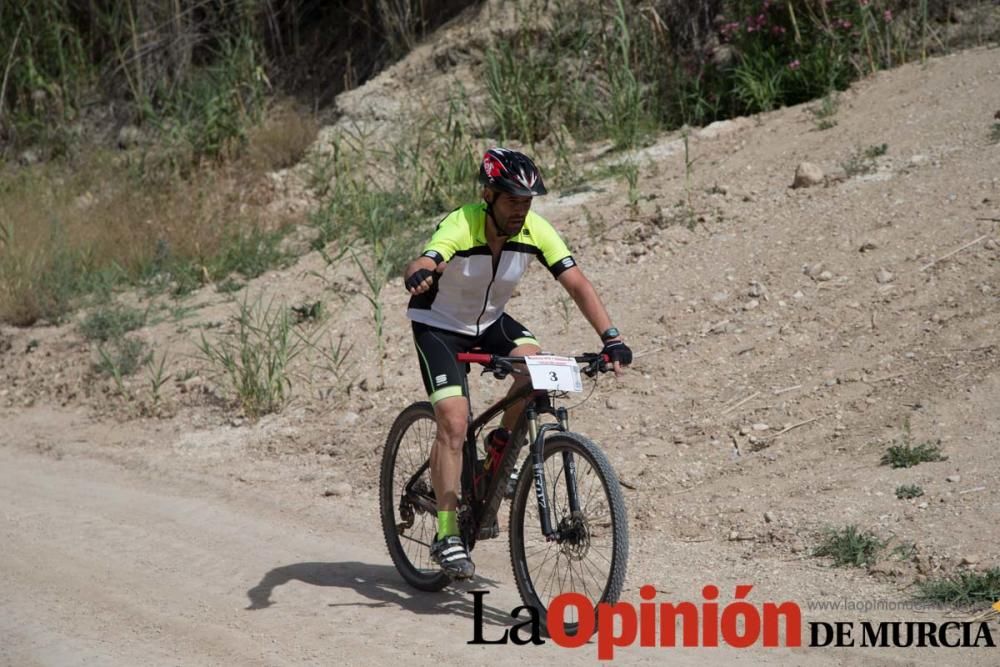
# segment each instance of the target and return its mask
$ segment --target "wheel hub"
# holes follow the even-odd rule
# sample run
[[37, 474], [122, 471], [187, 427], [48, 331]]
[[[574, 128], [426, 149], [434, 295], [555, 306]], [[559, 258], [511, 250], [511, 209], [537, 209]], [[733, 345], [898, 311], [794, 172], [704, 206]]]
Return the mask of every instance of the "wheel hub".
[[590, 546], [590, 533], [586, 518], [581, 512], [575, 512], [570, 515], [561, 519], [559, 523], [560, 546], [563, 553], [569, 560], [580, 561], [585, 558]]

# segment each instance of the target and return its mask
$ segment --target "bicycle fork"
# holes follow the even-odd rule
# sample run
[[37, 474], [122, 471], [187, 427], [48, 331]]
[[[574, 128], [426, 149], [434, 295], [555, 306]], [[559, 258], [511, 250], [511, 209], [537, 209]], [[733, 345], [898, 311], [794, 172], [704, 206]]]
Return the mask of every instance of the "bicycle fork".
[[[540, 528], [548, 541], [561, 541], [563, 537], [561, 527], [553, 527], [544, 467], [544, 449], [545, 435], [550, 431], [564, 432], [568, 430], [568, 412], [563, 406], [553, 410], [550, 406], [542, 406], [542, 412], [556, 415], [557, 423], [539, 423], [539, 410], [532, 404], [526, 408], [525, 414], [527, 421], [529, 440], [531, 444], [530, 456], [532, 460], [533, 478], [540, 520]], [[571, 451], [563, 451], [562, 456], [569, 509], [571, 515], [580, 511], [579, 497], [577, 493], [575, 460]]]

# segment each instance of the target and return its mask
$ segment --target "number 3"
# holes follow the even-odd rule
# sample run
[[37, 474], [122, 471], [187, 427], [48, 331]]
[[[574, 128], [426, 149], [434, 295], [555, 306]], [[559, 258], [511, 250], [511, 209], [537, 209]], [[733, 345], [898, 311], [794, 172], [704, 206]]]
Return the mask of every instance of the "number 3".
[[558, 380], [558, 376], [556, 372], [554, 371], [550, 371], [549, 374], [549, 379], [553, 382], [557, 382]]

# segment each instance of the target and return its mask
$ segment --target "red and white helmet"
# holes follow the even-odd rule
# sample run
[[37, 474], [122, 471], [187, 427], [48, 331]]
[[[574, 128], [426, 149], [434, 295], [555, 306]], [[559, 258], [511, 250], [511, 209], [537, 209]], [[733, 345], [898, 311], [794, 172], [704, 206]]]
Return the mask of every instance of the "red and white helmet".
[[532, 160], [522, 153], [499, 147], [494, 147], [487, 150], [483, 157], [479, 174], [479, 183], [486, 187], [516, 196], [530, 197], [547, 194], [547, 190], [538, 169]]

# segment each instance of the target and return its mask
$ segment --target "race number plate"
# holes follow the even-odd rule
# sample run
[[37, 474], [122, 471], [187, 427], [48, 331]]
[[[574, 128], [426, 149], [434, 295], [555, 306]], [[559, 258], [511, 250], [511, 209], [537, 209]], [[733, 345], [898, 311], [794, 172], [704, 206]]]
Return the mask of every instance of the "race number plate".
[[552, 390], [572, 392], [583, 392], [580, 369], [574, 358], [548, 355], [535, 355], [524, 358], [529, 371], [533, 387], [537, 390]]

